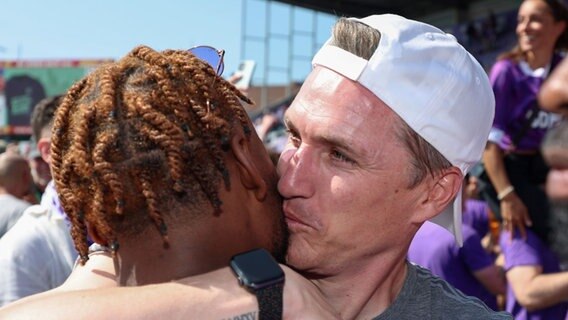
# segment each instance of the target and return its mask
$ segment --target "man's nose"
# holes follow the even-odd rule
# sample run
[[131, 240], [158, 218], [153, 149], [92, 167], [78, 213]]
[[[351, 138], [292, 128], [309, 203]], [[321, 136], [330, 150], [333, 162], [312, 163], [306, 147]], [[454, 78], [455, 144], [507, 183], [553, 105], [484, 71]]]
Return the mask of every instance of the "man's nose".
[[278, 172], [280, 177], [278, 185], [278, 189], [281, 195], [285, 198], [303, 197], [306, 198], [310, 197], [314, 193], [313, 183], [316, 178], [317, 180], [317, 166], [314, 165], [314, 161], [315, 157], [312, 148], [301, 146], [297, 148], [293, 147], [284, 150], [281, 155], [278, 165]]

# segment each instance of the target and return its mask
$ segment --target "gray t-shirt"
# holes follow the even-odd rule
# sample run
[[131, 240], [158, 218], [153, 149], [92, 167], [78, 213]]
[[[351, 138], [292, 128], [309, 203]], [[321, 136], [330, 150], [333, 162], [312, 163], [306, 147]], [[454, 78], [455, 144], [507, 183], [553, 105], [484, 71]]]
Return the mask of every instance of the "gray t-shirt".
[[417, 319], [424, 320], [451, 319], [470, 320], [489, 319], [513, 319], [510, 314], [503, 312], [496, 312], [487, 307], [483, 302], [476, 298], [464, 295], [461, 291], [457, 290], [445, 281], [431, 274], [428, 270], [408, 262], [408, 272], [402, 289], [392, 305], [381, 314], [372, 320], [413, 320]]

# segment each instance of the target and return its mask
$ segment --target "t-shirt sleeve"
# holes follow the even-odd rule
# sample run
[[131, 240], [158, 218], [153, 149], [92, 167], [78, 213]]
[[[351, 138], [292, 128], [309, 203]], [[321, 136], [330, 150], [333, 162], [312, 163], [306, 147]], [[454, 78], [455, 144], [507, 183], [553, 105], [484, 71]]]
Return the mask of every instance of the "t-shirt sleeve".
[[469, 269], [473, 272], [480, 270], [489, 266], [493, 264], [493, 260], [489, 253], [485, 251], [481, 244], [481, 239], [479, 235], [473, 229], [468, 226], [463, 227], [464, 242], [462, 247], [459, 253], [462, 257], [462, 259]]
[[490, 79], [495, 98], [495, 115], [493, 127], [504, 130], [506, 125], [509, 120], [510, 110], [509, 96], [511, 95], [512, 81], [509, 69], [513, 67], [510, 62], [506, 60], [501, 60], [495, 64], [490, 73]]
[[512, 63], [507, 60], [499, 60], [493, 67], [490, 73], [490, 80], [495, 97], [495, 114], [493, 126], [490, 135], [490, 140], [497, 143], [502, 140], [512, 113], [512, 107], [509, 101], [512, 94], [512, 90], [513, 86], [511, 73]]
[[537, 266], [542, 265], [539, 253], [539, 245], [538, 241], [533, 233], [529, 232], [525, 241], [518, 232], [515, 235], [511, 241], [510, 237], [510, 233], [506, 231], [502, 231], [500, 238], [500, 244], [505, 260], [505, 271], [509, 270], [514, 267], [519, 266]]

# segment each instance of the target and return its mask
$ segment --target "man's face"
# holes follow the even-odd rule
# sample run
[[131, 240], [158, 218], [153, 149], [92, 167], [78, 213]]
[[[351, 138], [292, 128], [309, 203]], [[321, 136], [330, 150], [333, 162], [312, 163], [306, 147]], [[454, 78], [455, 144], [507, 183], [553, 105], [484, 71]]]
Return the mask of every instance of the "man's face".
[[[207, 219], [200, 222], [200, 229], [207, 233], [217, 235], [212, 239], [215, 249], [208, 249], [209, 255], [216, 256], [219, 264], [225, 265], [230, 257], [238, 253], [261, 247], [270, 251], [275, 258], [283, 262], [288, 242], [288, 234], [282, 211], [282, 200], [277, 189], [278, 176], [274, 164], [270, 158], [262, 142], [253, 129], [249, 138], [239, 129], [234, 129], [240, 131], [232, 137], [232, 152], [227, 152], [225, 162], [230, 175], [230, 188], [226, 188], [221, 181], [219, 187], [222, 213], [212, 219]], [[189, 222], [191, 224], [195, 224], [194, 220]]]
[[410, 169], [409, 154], [397, 136], [397, 125], [400, 120], [389, 108], [366, 89], [330, 70], [317, 66], [308, 77], [293, 103], [286, 113], [286, 123], [291, 135], [278, 163], [280, 178], [278, 189], [284, 199], [284, 212], [290, 232], [290, 237], [287, 261], [290, 265], [305, 272], [323, 275], [335, 274], [347, 268], [357, 268], [360, 262], [388, 251], [398, 255], [409, 241], [418, 222], [412, 220], [413, 204], [418, 202], [418, 193], [408, 190]]
[[[277, 189], [278, 176], [274, 164], [262, 142], [254, 130], [251, 134], [251, 153], [254, 158], [255, 165], [261, 173], [267, 185], [267, 195], [262, 204], [264, 207], [260, 214], [251, 225], [257, 229], [252, 232], [265, 237], [263, 242], [267, 243], [264, 247], [269, 248], [273, 256], [279, 261], [284, 262], [288, 244], [288, 231], [282, 211], [282, 201]], [[267, 247], [268, 243], [272, 247]]]
[[40, 157], [35, 157], [31, 159], [30, 158], [29, 163], [34, 183], [42, 191], [43, 191], [51, 179], [51, 172], [48, 164]]

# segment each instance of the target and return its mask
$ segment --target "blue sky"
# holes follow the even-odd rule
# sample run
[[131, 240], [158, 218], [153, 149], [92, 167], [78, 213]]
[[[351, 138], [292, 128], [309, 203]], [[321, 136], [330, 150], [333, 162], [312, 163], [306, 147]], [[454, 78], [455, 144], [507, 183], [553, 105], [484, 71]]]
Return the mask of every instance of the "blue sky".
[[[148, 0], [108, 0], [86, 1], [58, 0], [3, 0], [0, 9], [0, 59], [47, 59], [120, 58], [137, 44], [145, 44], [159, 50], [170, 48], [188, 48], [196, 45], [205, 44], [226, 49], [226, 76], [236, 69], [241, 58], [242, 12], [242, 0], [166, 0], [162, 1]], [[248, 35], [263, 35], [267, 22], [263, 20], [267, 4], [262, 0], [248, 0], [247, 22], [244, 26]], [[271, 6], [273, 19], [269, 23], [274, 33], [287, 33], [289, 21], [290, 6], [274, 2]], [[278, 48], [269, 52], [270, 65], [276, 67], [286, 65], [288, 47], [277, 36], [271, 38], [270, 46]], [[261, 43], [251, 42], [242, 58], [260, 60], [253, 82], [262, 76], [264, 54]], [[334, 20], [332, 16], [319, 14], [317, 21], [317, 41], [320, 45], [329, 35], [329, 29]], [[311, 11], [294, 9], [296, 13], [295, 30], [311, 29]], [[301, 38], [293, 51], [297, 55], [311, 55], [312, 42]], [[299, 77], [309, 70], [309, 60], [293, 66], [294, 77]], [[267, 76], [270, 82], [278, 82], [283, 77], [276, 72]]]

